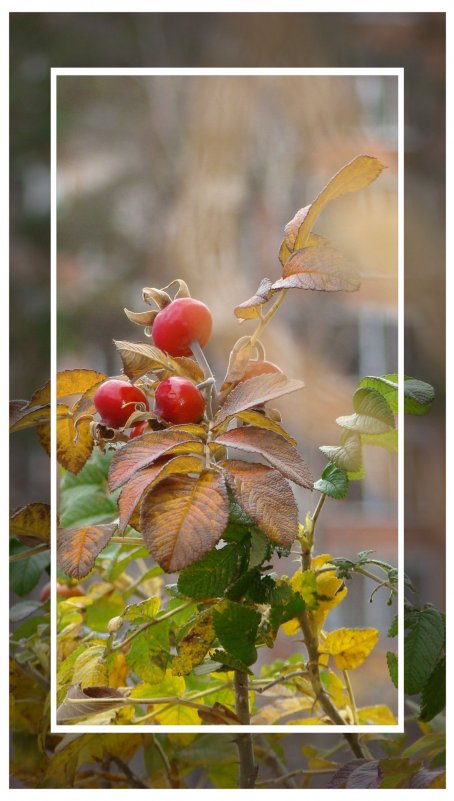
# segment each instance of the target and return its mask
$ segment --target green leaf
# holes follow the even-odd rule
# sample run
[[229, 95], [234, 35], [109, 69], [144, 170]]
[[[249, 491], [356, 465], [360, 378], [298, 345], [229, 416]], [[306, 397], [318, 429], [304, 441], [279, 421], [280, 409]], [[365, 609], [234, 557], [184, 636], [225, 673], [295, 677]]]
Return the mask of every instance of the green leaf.
[[61, 489], [63, 492], [69, 488], [87, 485], [96, 486], [104, 485], [107, 480], [108, 472], [114, 451], [110, 451], [103, 453], [99, 450], [94, 450], [90, 457], [80, 472], [76, 474], [71, 473], [62, 469]]
[[122, 613], [121, 617], [134, 623], [141, 622], [143, 623], [155, 618], [160, 608], [160, 599], [157, 597], [152, 597], [140, 602], [131, 604], [126, 607]]
[[260, 566], [265, 561], [269, 559], [271, 555], [272, 547], [268, 538], [258, 529], [254, 529], [251, 533], [251, 538], [249, 552], [248, 568], [251, 569], [256, 566]]
[[20, 602], [12, 606], [9, 611], [9, 618], [11, 622], [17, 622], [23, 620], [31, 615], [36, 611], [42, 607], [41, 602], [29, 600]]
[[337, 424], [349, 430], [355, 431], [361, 434], [379, 434], [384, 433], [395, 426], [393, 413], [385, 398], [380, 393], [373, 389], [367, 388], [360, 388], [354, 393], [353, 400], [354, 414], [347, 416], [337, 418]]
[[94, 525], [110, 521], [118, 515], [116, 501], [108, 496], [103, 492], [88, 486], [82, 487], [74, 487], [62, 494], [62, 512], [60, 516], [60, 522], [63, 528], [82, 527], [88, 525]]
[[305, 602], [302, 596], [299, 592], [295, 592], [287, 582], [282, 581], [277, 583], [272, 593], [270, 600], [270, 608], [269, 618], [272, 629], [277, 630], [279, 626], [295, 617], [303, 611], [305, 607]]
[[170, 625], [167, 619], [160, 623], [149, 627], [136, 636], [133, 640], [129, 651], [126, 656], [126, 661], [129, 666], [140, 678], [149, 683], [156, 684], [164, 678], [167, 665], [170, 658], [169, 633]]
[[124, 608], [124, 600], [118, 592], [114, 592], [109, 595], [103, 597], [96, 601], [86, 609], [86, 623], [93, 631], [102, 632], [106, 632], [107, 625], [111, 618], [121, 615]]
[[444, 625], [442, 616], [436, 609], [430, 606], [426, 606], [421, 609], [413, 609], [405, 615], [404, 664], [404, 685], [406, 694], [412, 695], [421, 691], [429, 678], [436, 665], [444, 640]]
[[211, 660], [220, 664], [227, 667], [232, 670], [239, 670], [253, 676], [253, 672], [239, 659], [221, 649], [216, 649], [211, 653], [210, 658]]
[[223, 648], [234, 657], [249, 665], [255, 662], [257, 657], [255, 642], [261, 617], [259, 612], [253, 608], [229, 601], [225, 601], [220, 609], [213, 609], [213, 623], [216, 634]]
[[[10, 563], [9, 567], [10, 583], [10, 588], [20, 596], [27, 596], [37, 585], [43, 572], [50, 565], [50, 551], [46, 550], [41, 553]], [[16, 541], [10, 539], [10, 550], [12, 554], [30, 550]]]
[[[433, 387], [429, 384], [420, 380], [405, 376], [404, 379], [404, 411], [406, 414], [419, 415], [424, 415], [430, 410], [435, 394]], [[367, 376], [360, 381], [359, 387], [371, 388], [380, 393], [387, 401], [393, 412], [397, 413], [398, 409], [398, 374], [389, 374], [381, 377]]]
[[347, 473], [343, 470], [340, 469], [333, 464], [329, 464], [323, 471], [321, 478], [314, 483], [314, 489], [335, 499], [341, 499], [346, 496], [348, 488], [348, 480]]
[[422, 689], [421, 698], [421, 709], [420, 720], [427, 722], [431, 720], [438, 714], [443, 711], [446, 705], [446, 662], [445, 657], [440, 658], [430, 676]]
[[220, 549], [215, 549], [198, 561], [181, 571], [178, 581], [178, 589], [183, 595], [197, 599], [202, 599], [222, 596], [225, 590], [237, 576], [240, 553], [238, 546], [234, 542]]
[[398, 632], [398, 617], [396, 614], [392, 622], [389, 627], [387, 634], [388, 636], [392, 638], [397, 636]]
[[362, 434], [361, 436], [362, 444], [385, 448], [391, 452], [398, 452], [398, 433], [396, 429], [390, 429], [389, 431], [379, 434]]
[[390, 651], [388, 651], [386, 655], [387, 662], [390, 678], [392, 682], [397, 689], [398, 686], [398, 658], [396, 654]]
[[319, 449], [327, 458], [331, 462], [339, 468], [343, 470], [357, 472], [362, 468], [362, 451], [361, 438], [357, 432], [344, 431], [341, 435], [339, 446], [321, 446]]

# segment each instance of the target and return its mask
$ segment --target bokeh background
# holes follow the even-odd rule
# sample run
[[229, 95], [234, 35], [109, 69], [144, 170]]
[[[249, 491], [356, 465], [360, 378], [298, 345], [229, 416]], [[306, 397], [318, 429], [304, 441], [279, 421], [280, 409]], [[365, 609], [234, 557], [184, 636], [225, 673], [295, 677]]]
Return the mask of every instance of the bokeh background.
[[[318, 221], [317, 230], [355, 249], [366, 272], [394, 270], [395, 247], [395, 90], [391, 81], [361, 80], [338, 93], [329, 81], [304, 104], [295, 91], [281, 97], [275, 85], [251, 92], [237, 99], [243, 137], [229, 122], [236, 109], [230, 94], [219, 89], [215, 114], [203, 105], [203, 91], [153, 100], [140, 80], [121, 85], [112, 77], [110, 87], [68, 78], [59, 86], [61, 154], [60, 213], [60, 298], [67, 301], [67, 323], [60, 317], [61, 356], [69, 363], [118, 369], [109, 338], [138, 336], [121, 314], [123, 304], [139, 309], [140, 288], [155, 276], [189, 278], [193, 292], [214, 307], [217, 327], [209, 353], [220, 375], [225, 365], [225, 352], [236, 336], [232, 305], [248, 296], [261, 275], [273, 274], [282, 227], [344, 161], [369, 148], [390, 165], [385, 175], [358, 197], [336, 202]], [[405, 372], [434, 383], [438, 397], [429, 417], [405, 422], [405, 569], [416, 584], [419, 599], [444, 607], [444, 522], [445, 204], [445, 22], [444, 13], [342, 14], [11, 14], [11, 397], [27, 397], [49, 377], [49, 72], [50, 66], [210, 66], [405, 67]], [[298, 432], [302, 452], [316, 472], [316, 447], [336, 435], [335, 416], [346, 412], [357, 374], [393, 369], [395, 304], [382, 293], [394, 291], [392, 281], [366, 281], [357, 296], [323, 296], [294, 292], [265, 340], [270, 359], [283, 356], [288, 374], [303, 376], [308, 388], [283, 410]], [[381, 521], [382, 531], [348, 528], [340, 514], [323, 525], [324, 547], [353, 552], [377, 539], [379, 553], [395, 548], [391, 490], [396, 483], [390, 471], [384, 504], [378, 497], [351, 494], [357, 521], [368, 506]], [[11, 506], [49, 498], [48, 462], [30, 431], [15, 436], [11, 458]], [[375, 362], [364, 369], [360, 346], [362, 333], [375, 346]], [[198, 151], [199, 130], [221, 144]], [[286, 737], [286, 750], [297, 755], [303, 736]], [[341, 222], [359, 215], [364, 228], [343, 230]], [[178, 132], [173, 124], [179, 115], [194, 125]], [[285, 152], [291, 155], [292, 168], [282, 171]], [[113, 275], [121, 276], [122, 292], [113, 289]], [[254, 129], [260, 112], [267, 127]], [[369, 247], [382, 233], [386, 232], [375, 251]], [[227, 160], [234, 147], [238, 165]], [[202, 232], [199, 217], [211, 224]], [[314, 317], [322, 336], [314, 336]], [[123, 114], [121, 97], [131, 111]], [[76, 309], [84, 307], [83, 325]], [[268, 105], [277, 110], [270, 119]]]
[[[216, 376], [222, 380], [234, 340], [256, 327], [250, 321], [240, 325], [232, 313], [235, 305], [252, 295], [263, 277], [281, 275], [277, 256], [285, 224], [300, 207], [308, 203], [343, 164], [362, 152], [378, 156], [387, 167], [381, 177], [366, 190], [333, 203], [320, 218], [315, 228], [357, 259], [364, 277], [359, 293], [292, 292], [262, 338], [269, 358], [278, 363], [287, 375], [303, 378], [307, 388], [276, 404], [316, 477], [327, 462], [317, 449], [320, 444], [338, 444], [340, 433], [334, 419], [352, 411], [351, 398], [360, 377], [397, 371], [397, 77], [387, 76], [252, 76], [60, 76], [57, 88], [58, 368], [89, 367], [116, 376], [122, 365], [111, 339], [145, 340], [143, 331], [125, 318], [123, 307], [143, 310], [142, 286], [164, 286], [177, 276], [186, 280], [194, 296], [207, 303], [214, 316], [214, 333], [206, 350]], [[347, 501], [327, 504], [318, 526], [316, 550], [354, 558], [359, 550], [370, 549], [387, 562], [397, 564], [397, 457], [379, 448], [365, 448], [366, 479], [351, 483]], [[385, 605], [386, 591], [368, 603], [374, 585], [360, 577], [351, 583], [348, 599], [331, 614], [328, 628], [352, 625], [377, 626], [383, 634], [366, 670], [354, 674], [358, 702], [370, 700], [369, 671], [375, 671], [375, 700], [386, 700], [395, 709], [398, 695], [389, 681], [385, 653], [394, 646], [385, 636], [395, 610]], [[261, 660], [286, 656], [299, 647], [282, 636], [272, 655], [262, 650]], [[309, 492], [295, 487], [302, 519], [317, 501]], [[275, 564], [279, 573], [296, 570], [293, 557]]]

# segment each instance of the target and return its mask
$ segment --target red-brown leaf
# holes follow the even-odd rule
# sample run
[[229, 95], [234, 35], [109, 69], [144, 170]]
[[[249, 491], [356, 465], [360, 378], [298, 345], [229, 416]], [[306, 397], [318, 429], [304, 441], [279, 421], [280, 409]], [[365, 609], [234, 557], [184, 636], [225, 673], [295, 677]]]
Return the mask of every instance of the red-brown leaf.
[[59, 568], [67, 575], [78, 580], [84, 578], [93, 569], [96, 557], [106, 546], [118, 526], [114, 523], [96, 526], [88, 526], [77, 529], [59, 529], [57, 540], [57, 560]]
[[212, 549], [220, 539], [228, 522], [229, 510], [227, 493], [224, 479], [220, 474], [207, 469], [197, 478], [182, 475], [169, 477], [162, 480], [144, 496], [141, 507], [141, 531], [148, 548], [160, 566], [167, 572], [178, 571], [198, 560]]
[[238, 503], [242, 508], [258, 525], [271, 541], [286, 548], [290, 547], [298, 533], [298, 508], [292, 491], [288, 483], [277, 470], [258, 463], [248, 463], [243, 461], [227, 460], [220, 463], [227, 475], [227, 481]]
[[309, 246], [297, 251], [292, 255], [284, 266], [283, 277], [272, 286], [276, 289], [284, 289], [293, 288], [323, 291], [356, 291], [360, 285], [359, 276], [352, 263], [345, 255], [338, 251], [323, 239], [321, 244], [314, 246]]
[[129, 480], [137, 471], [150, 465], [157, 459], [173, 448], [184, 443], [193, 442], [195, 449], [200, 440], [188, 433], [169, 429], [160, 431], [153, 431], [129, 443], [118, 451], [113, 457], [109, 473], [108, 485], [111, 492]]
[[216, 415], [215, 422], [216, 426], [239, 412], [300, 389], [304, 387], [304, 383], [296, 379], [290, 379], [281, 373], [267, 373], [252, 378], [242, 382], [229, 393], [225, 402]]
[[216, 437], [216, 443], [246, 451], [260, 454], [286, 478], [308, 489], [313, 489], [313, 479], [308, 467], [296, 450], [284, 437], [271, 431], [252, 426], [247, 426], [230, 430]]
[[203, 463], [196, 457], [183, 455], [174, 458], [164, 457], [155, 462], [152, 467], [146, 468], [137, 472], [124, 486], [118, 499], [118, 508], [120, 513], [119, 522], [119, 531], [123, 533], [143, 493], [148, 486], [153, 483], [159, 478], [164, 478], [167, 474], [177, 473], [200, 472]]

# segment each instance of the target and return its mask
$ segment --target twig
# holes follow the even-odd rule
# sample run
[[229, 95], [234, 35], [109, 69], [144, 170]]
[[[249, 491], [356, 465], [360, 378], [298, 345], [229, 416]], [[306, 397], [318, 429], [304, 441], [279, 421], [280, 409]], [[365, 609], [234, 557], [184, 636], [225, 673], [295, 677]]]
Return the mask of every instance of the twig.
[[354, 724], [356, 725], [359, 723], [358, 718], [357, 709], [350, 677], [348, 671], [344, 669], [342, 672], [347, 690], [352, 710]]
[[141, 545], [145, 547], [145, 543], [142, 537], [114, 536], [110, 538], [109, 543], [120, 543], [123, 545]]
[[332, 774], [337, 770], [337, 766], [332, 768], [308, 769], [297, 769], [287, 773], [282, 776], [274, 778], [262, 780], [257, 782], [257, 786], [263, 786], [269, 784], [276, 784], [292, 777], [297, 776], [310, 776], [315, 775]]
[[397, 594], [398, 589], [395, 585], [393, 586], [390, 582], [386, 581], [382, 581], [379, 577], [368, 571], [358, 566], [352, 568], [353, 571], [366, 577], [376, 582], [379, 586], [384, 587]]
[[[235, 739], [239, 755], [239, 765], [240, 765], [238, 789], [254, 789], [259, 766], [255, 766], [252, 734], [246, 733], [244, 734], [238, 734]], [[248, 677], [246, 673], [236, 670], [235, 669], [234, 676], [235, 705], [237, 715], [242, 725], [250, 725], [249, 695], [248, 688]]]
[[36, 546], [12, 555], [8, 558], [10, 563], [19, 561], [25, 559], [43, 552], [49, 549], [49, 543], [43, 543]]
[[290, 789], [297, 789], [297, 785], [295, 781], [293, 781], [292, 777], [286, 774], [286, 767], [276, 754], [264, 735], [257, 735], [256, 740], [260, 745], [264, 752], [264, 761], [274, 772], [277, 780], [282, 781], [284, 786]]
[[162, 760], [167, 779], [168, 780], [169, 788], [173, 786], [171, 771], [171, 767], [166, 753], [159, 741], [155, 735], [151, 735], [152, 741]]
[[134, 631], [127, 637], [124, 639], [119, 641], [113, 645], [110, 650], [113, 651], [119, 650], [127, 645], [137, 636], [150, 627], [170, 618], [179, 612], [182, 611], [192, 605], [193, 601], [189, 601], [167, 612], [159, 617], [154, 618], [141, 626]]
[[121, 758], [117, 757], [112, 757], [112, 762], [118, 766], [122, 771], [125, 775], [128, 780], [133, 787], [141, 789], [150, 789], [149, 785], [145, 783], [133, 774], [133, 773], [129, 767]]
[[259, 693], [263, 693], [267, 690], [276, 685], [280, 683], [284, 683], [288, 680], [295, 677], [304, 676], [308, 676], [308, 672], [305, 670], [299, 670], [283, 675], [272, 681], [268, 683], [263, 687], [259, 687], [253, 682], [254, 691]]

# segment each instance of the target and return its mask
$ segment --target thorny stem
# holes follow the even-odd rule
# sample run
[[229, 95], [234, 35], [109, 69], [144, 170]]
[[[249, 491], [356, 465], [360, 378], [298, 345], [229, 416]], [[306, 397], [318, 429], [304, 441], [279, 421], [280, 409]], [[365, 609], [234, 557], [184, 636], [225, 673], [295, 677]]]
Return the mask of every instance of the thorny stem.
[[9, 556], [9, 563], [14, 562], [22, 560], [50, 549], [48, 543], [43, 543], [36, 546]]
[[[238, 734], [235, 738], [239, 756], [239, 764], [240, 768], [238, 789], [254, 789], [258, 770], [254, 760], [253, 739], [250, 733], [244, 734]], [[250, 725], [249, 695], [248, 692], [248, 678], [247, 674], [241, 671], [235, 670], [234, 675], [235, 706], [237, 715], [242, 725]]]
[[[303, 635], [308, 656], [307, 671], [315, 697], [330, 720], [336, 725], [345, 725], [345, 722], [323, 687], [321, 680], [319, 668], [318, 630], [314, 630], [310, 613], [304, 610], [298, 618]], [[326, 496], [322, 493], [315, 510], [311, 517], [312, 521], [312, 527], [308, 537], [307, 545], [302, 546], [302, 571], [310, 570], [311, 557], [314, 539], [315, 526], [325, 500]], [[365, 755], [357, 734], [346, 733], [344, 736], [355, 756], [362, 759]]]
[[344, 670], [342, 671], [349, 698], [350, 704], [352, 711], [354, 724], [356, 725], [359, 723], [356, 704], [354, 696], [353, 689], [348, 671]]
[[189, 601], [167, 612], [159, 617], [154, 618], [139, 627], [124, 639], [117, 642], [111, 647], [111, 651], [115, 651], [121, 649], [127, 645], [137, 636], [150, 627], [159, 623], [173, 616], [179, 612], [189, 607], [193, 601]]

